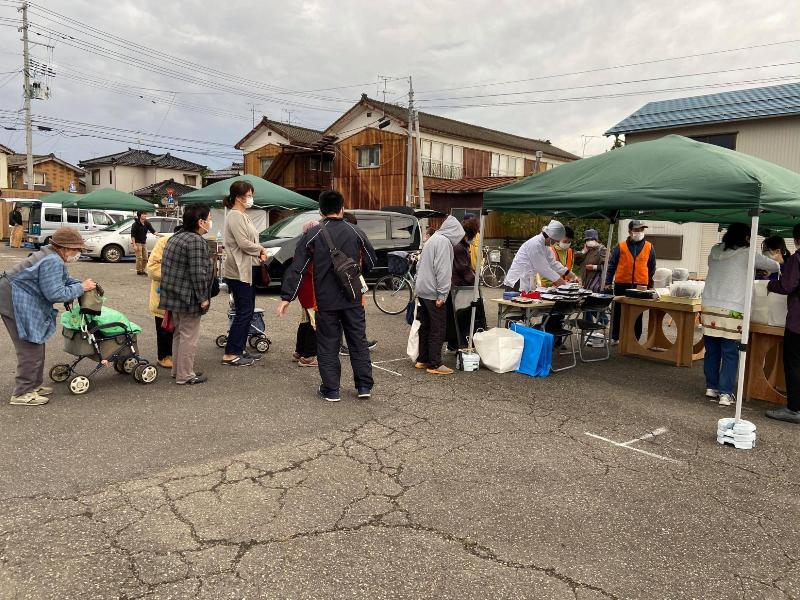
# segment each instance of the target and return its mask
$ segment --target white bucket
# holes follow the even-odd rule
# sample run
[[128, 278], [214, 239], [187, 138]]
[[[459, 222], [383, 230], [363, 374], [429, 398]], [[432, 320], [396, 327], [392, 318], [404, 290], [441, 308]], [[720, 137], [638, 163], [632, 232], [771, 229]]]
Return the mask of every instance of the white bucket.
[[457, 354], [457, 369], [466, 372], [478, 371], [480, 364], [480, 356], [475, 352], [471, 352], [463, 350], [459, 350]]

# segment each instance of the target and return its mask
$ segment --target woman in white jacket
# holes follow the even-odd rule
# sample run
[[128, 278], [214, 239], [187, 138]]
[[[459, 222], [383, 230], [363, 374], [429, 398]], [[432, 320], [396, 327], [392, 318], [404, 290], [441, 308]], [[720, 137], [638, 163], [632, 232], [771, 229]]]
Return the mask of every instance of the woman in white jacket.
[[[702, 319], [705, 349], [704, 370], [706, 382], [706, 397], [724, 406], [732, 405], [735, 401], [733, 390], [736, 383], [743, 318], [748, 278], [755, 279], [755, 272], [747, 272], [751, 231], [747, 225], [740, 223], [731, 223], [720, 243], [712, 248], [708, 261], [709, 268], [702, 297]], [[779, 263], [757, 252], [754, 269], [773, 273], [779, 270]]]

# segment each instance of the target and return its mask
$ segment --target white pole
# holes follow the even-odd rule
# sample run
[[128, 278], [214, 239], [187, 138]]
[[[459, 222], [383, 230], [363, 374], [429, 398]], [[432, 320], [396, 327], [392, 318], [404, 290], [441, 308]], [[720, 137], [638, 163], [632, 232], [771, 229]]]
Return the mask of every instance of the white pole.
[[[482, 268], [485, 217], [483, 208], [481, 207], [479, 231], [480, 236], [479, 243], [479, 250], [477, 259], [474, 286], [473, 304], [480, 301], [480, 275]], [[468, 351], [472, 352], [474, 348], [473, 341], [473, 334], [475, 326], [477, 308], [474, 304], [471, 311], [470, 328], [468, 338]]]
[[746, 292], [744, 312], [742, 328], [742, 344], [739, 355], [735, 417], [735, 421], [739, 422], [741, 418], [741, 413], [744, 391], [744, 384], [747, 354], [747, 347], [749, 335], [755, 272], [756, 241], [758, 233], [759, 217], [757, 210], [751, 219], [751, 239], [748, 258]]
[[614, 222], [612, 221], [609, 226], [608, 242], [606, 250], [606, 258], [603, 265], [602, 276], [600, 284], [600, 290], [604, 290], [607, 274], [608, 269], [608, 265], [610, 258], [612, 247], [614, 227]]

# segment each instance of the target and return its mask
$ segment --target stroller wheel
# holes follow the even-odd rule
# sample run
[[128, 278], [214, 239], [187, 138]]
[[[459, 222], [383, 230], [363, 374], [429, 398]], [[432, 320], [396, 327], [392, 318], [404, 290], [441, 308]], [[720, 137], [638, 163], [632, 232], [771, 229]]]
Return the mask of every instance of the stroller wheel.
[[223, 348], [227, 345], [228, 337], [227, 335], [221, 335], [216, 338], [215, 342], [218, 348]]
[[89, 391], [91, 385], [90, 381], [87, 376], [80, 375], [76, 375], [70, 379], [69, 384], [69, 388], [72, 393], [76, 395], [81, 395]]
[[155, 382], [158, 377], [158, 370], [154, 365], [146, 364], [139, 364], [134, 371], [134, 378], [140, 383], [146, 385]]
[[133, 373], [139, 363], [138, 359], [134, 357], [130, 357], [122, 361], [121, 360], [122, 372], [128, 374]]
[[265, 337], [261, 337], [256, 339], [255, 348], [259, 353], [265, 353], [269, 351], [271, 345], [271, 341]]
[[120, 360], [118, 360], [114, 362], [114, 368], [116, 372], [121, 374], [125, 374], [124, 366], [124, 361]]
[[66, 381], [69, 377], [71, 372], [69, 366], [65, 364], [58, 364], [53, 366], [49, 372], [49, 376], [53, 382], [62, 382]]

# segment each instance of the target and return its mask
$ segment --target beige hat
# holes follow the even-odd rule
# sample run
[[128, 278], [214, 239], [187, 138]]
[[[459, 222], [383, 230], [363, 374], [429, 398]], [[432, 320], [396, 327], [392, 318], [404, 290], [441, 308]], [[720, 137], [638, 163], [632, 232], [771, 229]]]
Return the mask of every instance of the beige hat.
[[51, 243], [64, 248], [73, 249], [83, 249], [84, 245], [84, 241], [77, 229], [65, 226], [57, 229], [50, 239]]

